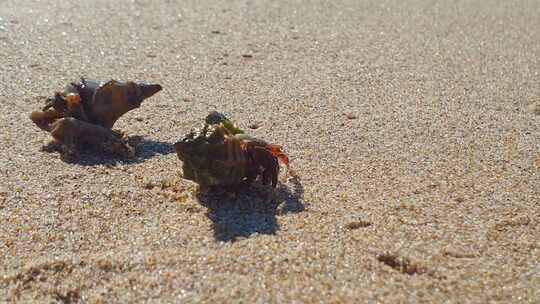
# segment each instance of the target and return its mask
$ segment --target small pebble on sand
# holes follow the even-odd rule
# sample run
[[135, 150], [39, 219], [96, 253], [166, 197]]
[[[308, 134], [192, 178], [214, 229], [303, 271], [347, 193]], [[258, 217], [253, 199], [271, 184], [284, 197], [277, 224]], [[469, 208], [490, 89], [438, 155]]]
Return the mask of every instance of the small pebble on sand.
[[356, 119], [358, 118], [356, 114], [352, 113], [347, 113], [346, 115], [347, 119], [354, 120], [352, 119]]

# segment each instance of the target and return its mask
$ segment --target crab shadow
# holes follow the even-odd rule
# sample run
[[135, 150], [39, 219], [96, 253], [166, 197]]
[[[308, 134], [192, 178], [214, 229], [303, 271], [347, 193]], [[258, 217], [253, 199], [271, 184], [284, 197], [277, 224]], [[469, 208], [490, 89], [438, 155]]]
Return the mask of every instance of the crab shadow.
[[[121, 164], [132, 164], [141, 163], [153, 157], [160, 155], [167, 155], [175, 152], [173, 144], [136, 136], [129, 137], [136, 142], [135, 146], [136, 154], [135, 158], [131, 159], [122, 158], [92, 147], [82, 147], [79, 152], [80, 153], [78, 158], [74, 160], [70, 160], [62, 159], [65, 163], [76, 164], [83, 166], [91, 166], [102, 165], [115, 166]], [[41, 151], [49, 153], [62, 153], [62, 146], [59, 144], [52, 141], [41, 148]]]
[[303, 196], [304, 190], [298, 177], [294, 177], [289, 180], [290, 187], [280, 183], [272, 195], [269, 189], [260, 185], [253, 185], [247, 186], [239, 193], [233, 197], [222, 189], [211, 189], [204, 192], [197, 192], [197, 200], [207, 209], [206, 215], [212, 222], [212, 227], [214, 231], [214, 236], [217, 241], [230, 242], [234, 242], [255, 235], [275, 235], [279, 228], [277, 221], [277, 216], [292, 213], [296, 213], [304, 211]]

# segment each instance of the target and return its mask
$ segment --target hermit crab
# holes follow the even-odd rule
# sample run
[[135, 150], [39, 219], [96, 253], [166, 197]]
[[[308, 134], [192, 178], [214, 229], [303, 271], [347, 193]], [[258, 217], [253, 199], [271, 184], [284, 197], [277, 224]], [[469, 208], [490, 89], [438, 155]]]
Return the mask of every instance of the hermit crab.
[[134, 157], [134, 152], [121, 132], [112, 129], [115, 122], [124, 114], [140, 106], [143, 100], [150, 97], [162, 89], [161, 85], [130, 81], [124, 82], [113, 80], [105, 82], [92, 81], [81, 78], [81, 82], [75, 82], [68, 84], [63, 92], [56, 92], [54, 97], [46, 99], [46, 104], [41, 111], [35, 111], [30, 114], [30, 119], [41, 129], [51, 133], [56, 142], [62, 145], [64, 158], [72, 159], [77, 157], [77, 148], [83, 145], [90, 145], [100, 147], [113, 153], [125, 157]]
[[223, 114], [216, 112], [211, 112], [206, 118], [203, 130], [194, 130], [189, 133], [180, 141], [175, 144], [175, 149], [179, 158], [183, 163], [183, 177], [196, 182], [203, 188], [214, 186], [221, 186], [234, 188], [243, 184], [254, 182], [259, 176], [263, 185], [271, 184], [274, 189], [277, 184], [280, 167], [279, 162], [283, 162], [289, 169], [289, 160], [281, 146], [268, 143], [260, 139], [249, 136], [239, 129]]

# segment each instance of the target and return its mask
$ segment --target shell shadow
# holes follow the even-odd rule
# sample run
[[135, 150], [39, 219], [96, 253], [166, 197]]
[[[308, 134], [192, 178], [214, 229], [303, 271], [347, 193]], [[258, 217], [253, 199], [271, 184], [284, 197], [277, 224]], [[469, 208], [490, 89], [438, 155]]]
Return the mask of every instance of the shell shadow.
[[214, 231], [214, 236], [217, 241], [230, 242], [234, 242], [258, 234], [271, 235], [275, 235], [279, 229], [279, 225], [277, 221], [277, 216], [289, 213], [297, 213], [305, 210], [303, 202], [303, 187], [297, 177], [290, 180], [292, 188], [280, 183], [274, 191], [273, 196], [268, 188], [257, 184], [247, 186], [239, 193], [233, 196], [225, 190], [221, 188], [213, 188], [206, 191], [197, 193], [197, 198], [201, 204], [207, 208], [207, 216], [212, 222], [212, 227]]
[[[141, 163], [153, 157], [160, 155], [167, 155], [175, 152], [173, 144], [154, 140], [141, 137], [142, 136], [130, 136], [130, 142], [135, 142], [136, 156], [135, 158], [131, 159], [122, 158], [92, 147], [81, 147], [79, 157], [75, 160], [68, 160], [62, 159], [65, 163], [75, 164], [83, 166], [92, 166], [101, 165], [114, 166], [122, 164], [132, 164]], [[51, 153], [62, 153], [62, 146], [59, 144], [52, 141], [41, 148], [41, 151]]]

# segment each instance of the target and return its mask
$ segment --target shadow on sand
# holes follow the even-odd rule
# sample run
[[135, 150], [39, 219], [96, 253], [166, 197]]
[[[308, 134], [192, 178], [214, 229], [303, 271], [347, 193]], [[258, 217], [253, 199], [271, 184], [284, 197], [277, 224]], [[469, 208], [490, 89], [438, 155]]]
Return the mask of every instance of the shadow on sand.
[[[64, 162], [86, 166], [106, 165], [113, 166], [120, 164], [130, 164], [141, 163], [157, 155], [165, 155], [175, 153], [175, 150], [173, 144], [144, 138], [139, 136], [130, 136], [130, 142], [135, 142], [134, 146], [136, 151], [136, 158], [130, 159], [122, 158], [116, 155], [111, 154], [99, 149], [90, 147], [85, 147], [81, 148], [77, 159], [73, 160], [68, 160], [62, 159]], [[41, 151], [52, 153], [62, 153], [62, 148], [60, 144], [51, 141], [50, 143], [42, 147]]]
[[221, 189], [212, 189], [205, 192], [199, 192], [197, 195], [199, 202], [208, 209], [207, 216], [212, 222], [215, 237], [217, 241], [233, 242], [241, 238], [247, 238], [254, 234], [259, 234], [274, 235], [279, 229], [276, 216], [285, 214], [302, 212], [305, 208], [302, 202], [304, 190], [299, 178], [294, 176], [289, 179], [290, 188], [285, 185], [280, 183], [273, 193], [266, 187], [256, 184], [248, 186], [242, 191], [234, 197], [227, 193]]

